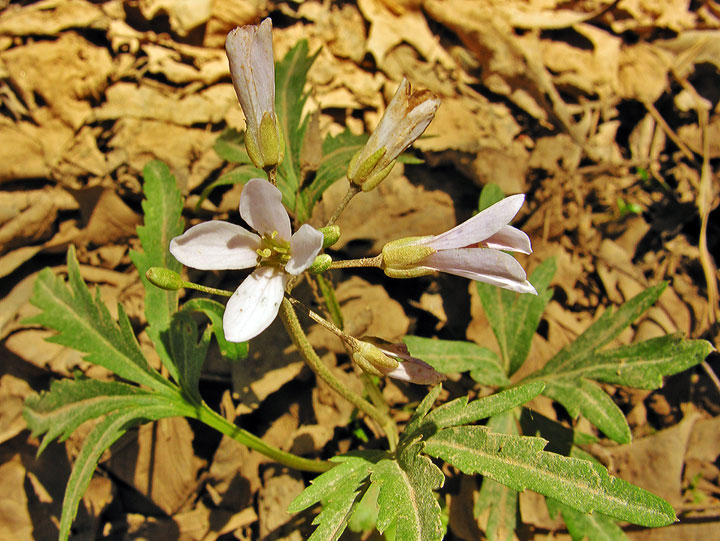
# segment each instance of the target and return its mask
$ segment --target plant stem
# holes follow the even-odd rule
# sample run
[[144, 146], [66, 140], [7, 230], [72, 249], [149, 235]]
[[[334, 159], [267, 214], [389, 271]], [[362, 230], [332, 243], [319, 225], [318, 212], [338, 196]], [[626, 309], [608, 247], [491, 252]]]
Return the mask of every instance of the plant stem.
[[381, 268], [383, 256], [380, 254], [371, 258], [365, 258], [345, 260], [333, 261], [329, 268], [330, 269], [348, 268], [371, 267]]
[[348, 190], [340, 204], [331, 217], [327, 223], [325, 227], [329, 226], [334, 225], [344, 210], [355, 195], [361, 191], [360, 187], [356, 186], [354, 183], [350, 182]]
[[229, 297], [233, 295], [232, 291], [225, 290], [204, 286], [191, 282], [183, 281], [182, 286], [186, 288], [192, 289], [211, 294]]
[[[388, 415], [377, 408], [369, 402], [343, 385], [325, 365], [314, 350], [302, 328], [290, 300], [284, 298], [280, 308], [280, 314], [287, 331], [301, 354], [314, 373], [336, 392], [358, 409], [377, 422], [386, 434], [391, 449], [395, 449], [398, 439], [397, 428], [394, 422]], [[327, 328], [337, 328], [331, 323], [325, 320], [320, 316], [316, 316], [325, 322]]]
[[313, 472], [324, 472], [335, 466], [330, 462], [305, 458], [279, 449], [268, 444], [261, 439], [249, 432], [233, 424], [203, 403], [187, 415], [195, 418], [225, 435], [283, 465], [299, 470]]

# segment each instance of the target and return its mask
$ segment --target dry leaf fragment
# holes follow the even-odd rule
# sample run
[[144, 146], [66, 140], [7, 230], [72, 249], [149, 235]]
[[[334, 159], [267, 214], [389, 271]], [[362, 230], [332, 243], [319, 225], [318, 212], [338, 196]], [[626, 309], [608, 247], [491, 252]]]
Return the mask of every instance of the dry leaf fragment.
[[194, 435], [186, 419], [176, 417], [161, 420], [140, 426], [136, 431], [129, 432], [111, 450], [111, 455], [105, 466], [115, 475], [144, 495], [167, 514], [173, 514], [184, 504], [197, 487], [199, 470], [204, 462], [195, 456], [192, 444]]
[[358, 6], [363, 15], [370, 23], [370, 30], [367, 42], [367, 49], [375, 58], [378, 65], [382, 68], [386, 54], [394, 47], [404, 41], [415, 47], [429, 62], [438, 62], [447, 68], [453, 68], [454, 62], [448, 53], [440, 46], [438, 38], [431, 32], [424, 15], [419, 9], [407, 10], [400, 14], [395, 14], [379, 0], [358, 0]]
[[139, 0], [138, 6], [143, 16], [149, 21], [155, 18], [160, 12], [168, 15], [171, 28], [180, 36], [187, 36], [189, 32], [204, 23], [210, 18], [212, 0]]
[[109, 21], [102, 9], [92, 3], [82, 0], [47, 0], [23, 6], [13, 5], [0, 15], [0, 35], [18, 36], [37, 35], [55, 35], [66, 29], [73, 28], [84, 28], [103, 29], [107, 28]]
[[0, 60], [7, 70], [11, 82], [19, 93], [33, 116], [41, 106], [36, 99], [36, 95], [46, 102], [55, 115], [73, 128], [78, 130], [91, 116], [91, 105], [85, 98], [100, 95], [104, 89], [112, 69], [112, 62], [108, 51], [104, 48], [96, 46], [73, 32], [65, 32], [55, 41], [40, 41], [13, 48], [0, 53]]
[[22, 415], [24, 401], [33, 391], [26, 381], [9, 374], [5, 374], [0, 377], [0, 444], [4, 443], [18, 434], [27, 427]]
[[203, 46], [208, 47], [222, 47], [229, 31], [236, 27], [258, 22], [267, 12], [267, 0], [213, 0], [211, 4], [210, 19], [207, 21]]

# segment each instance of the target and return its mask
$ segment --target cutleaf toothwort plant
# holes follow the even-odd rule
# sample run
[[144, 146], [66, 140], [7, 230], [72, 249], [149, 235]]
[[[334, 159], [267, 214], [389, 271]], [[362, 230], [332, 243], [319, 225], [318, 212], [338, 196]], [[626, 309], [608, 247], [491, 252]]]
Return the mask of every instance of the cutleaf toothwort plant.
[[[531, 341], [552, 293], [548, 286], [555, 270], [551, 259], [538, 266], [530, 277], [510, 252], [531, 253], [530, 238], [509, 224], [525, 202], [522, 194], [505, 198], [495, 186], [483, 189], [477, 215], [447, 232], [432, 236], [406, 238], [388, 242], [376, 257], [335, 261], [323, 251], [342, 235], [335, 222], [351, 199], [378, 186], [431, 121], [441, 101], [428, 90], [413, 90], [404, 79], [370, 138], [345, 132], [323, 140], [323, 157], [309, 175], [302, 151], [310, 121], [304, 115], [306, 73], [315, 59], [301, 41], [276, 66], [273, 62], [271, 23], [268, 18], [259, 25], [233, 29], [226, 43], [233, 83], [246, 118], [245, 133], [229, 131], [219, 138], [215, 150], [237, 167], [208, 187], [202, 197], [221, 184], [244, 183], [238, 213], [253, 232], [238, 224], [213, 219], [183, 230], [182, 197], [167, 166], [153, 161], [144, 169], [144, 225], [137, 230], [143, 251], [130, 254], [145, 286], [147, 332], [164, 367], [162, 373], [148, 363], [122, 305], [117, 320], [83, 282], [73, 247], [67, 253], [67, 281], [45, 268], [37, 279], [32, 300], [40, 312], [30, 321], [57, 331], [50, 340], [85, 353], [85, 360], [111, 370], [118, 378], [109, 382], [83, 378], [54, 381], [49, 390], [26, 400], [24, 416], [34, 434], [44, 434], [40, 452], [54, 439], [64, 440], [85, 421], [95, 421], [76, 460], [67, 487], [59, 530], [59, 539], [67, 539], [80, 500], [102, 453], [130, 428], [168, 416], [192, 417], [283, 465], [320, 474], [289, 506], [295, 512], [321, 502], [312, 539], [337, 539], [346, 528], [376, 529], [403, 541], [434, 541], [444, 537], [442, 513], [435, 491], [445, 483], [440, 460], [469, 475], [480, 474], [482, 480], [475, 512], [488, 517], [483, 526], [489, 539], [511, 539], [517, 522], [517, 493], [528, 488], [546, 496], [551, 513], [560, 512], [574, 538], [623, 537], [615, 519], [646, 526], [663, 526], [676, 520], [674, 510], [662, 499], [613, 476], [580, 447], [597, 439], [555, 423], [553, 434], [566, 434], [554, 447], [567, 449], [566, 456], [544, 450], [552, 422], [537, 414], [527, 417], [520, 407], [540, 393], [560, 403], [574, 419], [581, 414], [611, 440], [621, 443], [631, 441], [625, 416], [597, 382], [656, 389], [664, 377], [700, 363], [711, 349], [709, 344], [672, 335], [620, 347], [605, 347], [658, 299], [666, 284], [653, 286], [616, 310], [606, 310], [579, 338], [549, 359], [542, 369], [510, 382], [527, 357]], [[357, 449], [327, 461], [301, 457], [277, 449], [216, 413], [204, 403], [198, 386], [204, 360], [213, 335], [224, 357], [240, 362], [248, 353], [247, 342], [263, 332], [278, 315], [300, 354], [315, 373], [387, 436], [383, 449]], [[326, 273], [356, 267], [376, 267], [391, 278], [408, 279], [440, 271], [474, 280], [501, 354], [473, 343], [406, 336], [403, 343], [390, 343], [379, 337], [354, 337], [343, 330], [343, 318]], [[349, 389], [325, 366], [309, 341], [297, 312], [341, 338], [366, 388], [362, 395]], [[377, 387], [387, 377], [431, 387], [407, 424], [400, 429]], [[435, 407], [446, 373], [467, 372], [477, 383], [495, 388], [496, 393], [470, 401], [467, 395]], [[235, 293], [184, 281], [181, 264], [200, 270], [239, 270]], [[324, 190], [337, 181], [345, 183], [348, 192], [329, 221], [318, 228], [305, 223]], [[303, 280], [314, 281], [326, 318], [294, 298], [293, 289]], [[179, 289], [191, 288], [215, 297], [230, 297], [226, 304], [200, 295], [179, 306]], [[207, 325], [191, 314], [205, 314]]]

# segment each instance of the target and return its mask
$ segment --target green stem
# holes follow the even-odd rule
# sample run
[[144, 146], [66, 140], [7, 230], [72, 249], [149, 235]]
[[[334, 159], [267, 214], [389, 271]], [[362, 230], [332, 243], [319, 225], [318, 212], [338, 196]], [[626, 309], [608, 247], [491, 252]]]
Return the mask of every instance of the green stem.
[[182, 287], [192, 289], [211, 294], [229, 297], [233, 295], [233, 291], [224, 290], [210, 287], [190, 282], [184, 281], [182, 283]]
[[217, 430], [223, 434], [279, 463], [297, 470], [322, 473], [330, 469], [335, 465], [330, 462], [304, 458], [281, 450], [268, 444], [253, 434], [233, 424], [203, 403], [200, 407], [196, 408], [190, 416]]
[[[284, 298], [279, 312], [288, 333], [301, 354], [312, 370], [336, 392], [358, 409], [377, 422], [386, 434], [391, 449], [395, 448], [398, 439], [397, 428], [394, 422], [388, 415], [377, 408], [369, 402], [343, 385], [325, 365], [314, 350], [302, 328], [292, 305], [288, 299]], [[327, 322], [328, 325], [333, 325]]]
[[361, 188], [350, 182], [348, 190], [340, 204], [328, 222], [327, 221], [326, 227], [329, 226], [334, 225], [339, 218], [342, 213], [354, 196], [361, 191]]
[[345, 260], [333, 261], [329, 268], [330, 269], [348, 268], [369, 267], [374, 267], [378, 268], [382, 267], [382, 263], [383, 257], [381, 253], [380, 255], [370, 258], [365, 258]]

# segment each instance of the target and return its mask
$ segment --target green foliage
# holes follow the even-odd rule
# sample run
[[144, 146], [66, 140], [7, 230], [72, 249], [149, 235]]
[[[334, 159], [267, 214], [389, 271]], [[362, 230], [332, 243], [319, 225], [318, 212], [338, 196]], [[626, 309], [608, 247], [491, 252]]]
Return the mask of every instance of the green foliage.
[[322, 152], [323, 156], [313, 181], [302, 191], [301, 196], [303, 203], [303, 208], [307, 209], [307, 216], [298, 213], [298, 218], [302, 221], [308, 217], [314, 205], [321, 197], [323, 192], [335, 182], [345, 176], [348, 165], [353, 155], [363, 147], [369, 137], [365, 134], [359, 135], [352, 134], [348, 128], [336, 136], [327, 135], [322, 145]]
[[55, 437], [64, 440], [81, 424], [89, 420], [104, 418], [89, 434], [74, 465], [64, 498], [59, 539], [67, 539], [80, 500], [102, 453], [130, 427], [164, 417], [192, 414], [177, 388], [149, 366], [141, 351], [122, 307], [118, 306], [119, 324], [114, 321], [99, 297], [99, 290], [94, 298], [81, 278], [74, 248], [68, 250], [68, 282], [53, 275], [49, 269], [42, 270], [35, 284], [32, 303], [43, 311], [29, 321], [55, 330], [59, 333], [48, 340], [86, 353], [85, 361], [107, 368], [122, 378], [148, 388], [144, 389], [124, 383], [84, 380], [53, 382], [49, 392], [29, 397], [25, 403], [23, 414], [27, 424], [34, 435], [45, 434], [38, 452], [42, 451]]
[[646, 290], [627, 302], [615, 311], [608, 309], [585, 332], [555, 355], [542, 369], [528, 377], [525, 381], [540, 380], [546, 383], [544, 394], [562, 404], [574, 418], [581, 414], [612, 439], [620, 443], [627, 443], [631, 439], [629, 427], [622, 412], [595, 381], [631, 386], [646, 389], [654, 389], [661, 386], [663, 376], [671, 375], [702, 362], [712, 349], [708, 342], [699, 340], [686, 340], [677, 334], [603, 351], [599, 351], [656, 301], [667, 284], [661, 283]]
[[481, 474], [518, 491], [529, 489], [554, 498], [569, 506], [585, 513], [595, 511], [637, 524], [648, 526], [664, 526], [672, 523], [676, 518], [672, 507], [662, 499], [621, 479], [611, 477], [605, 469], [590, 462], [543, 451], [547, 441], [541, 438], [493, 433], [487, 426], [462, 426], [444, 429], [431, 436], [426, 443], [425, 452], [431, 456], [441, 459], [468, 474]]
[[[518, 509], [518, 495], [516, 491], [490, 478], [484, 477], [474, 509], [474, 516], [479, 517], [487, 508], [488, 512], [487, 522], [485, 533], [488, 539], [511, 541], [514, 537], [514, 533], [518, 519], [517, 513]], [[489, 418], [487, 426], [495, 432], [519, 436], [515, 412], [507, 411]]]
[[164, 332], [162, 337], [165, 343], [165, 347], [176, 365], [179, 375], [178, 382], [188, 398], [197, 405], [202, 401], [199, 391], [199, 378], [206, 355], [212, 331], [208, 328], [199, 342], [197, 324], [188, 312], [176, 312], [172, 318], [170, 328]]
[[540, 264], [530, 276], [529, 280], [537, 290], [538, 295], [519, 294], [477, 281], [476, 286], [485, 313], [498, 342], [502, 358], [502, 365], [509, 376], [516, 372], [526, 359], [536, 329], [542, 317], [543, 312], [553, 293], [548, 287], [556, 269], [555, 260], [551, 258]]
[[302, 146], [310, 117], [302, 117], [302, 111], [309, 95], [304, 90], [308, 71], [318, 54], [309, 55], [307, 40], [301, 40], [288, 52], [282, 60], [276, 63], [275, 71], [276, 77], [276, 109], [285, 141], [285, 154], [277, 173], [277, 185], [283, 195], [283, 203], [296, 217], [300, 222], [304, 221], [310, 216], [310, 209], [306, 207], [303, 198], [298, 197], [302, 183], [301, 156]]
[[48, 341], [70, 347], [87, 354], [84, 360], [104, 367], [125, 379], [158, 391], [170, 389], [170, 383], [148, 364], [133, 333], [130, 323], [121, 305], [118, 305], [119, 322], [114, 321], [105, 305], [101, 302], [99, 289], [94, 298], [81, 278], [74, 247], [68, 249], [67, 263], [68, 267], [68, 282], [54, 275], [50, 269], [43, 269], [36, 280], [31, 303], [43, 312], [25, 321], [30, 324], [38, 324], [57, 331]]
[[437, 340], [415, 336], [407, 336], [402, 339], [407, 346], [412, 356], [419, 358], [431, 365], [439, 372], [446, 374], [469, 371], [474, 380], [485, 385], [501, 386], [508, 385], [510, 382], [502, 368], [497, 354], [487, 348], [481, 347], [471, 342], [443, 340]]
[[182, 267], [168, 251], [170, 240], [183, 233], [184, 225], [181, 215], [182, 209], [182, 197], [175, 180], [167, 165], [159, 161], [152, 161], [143, 169], [144, 183], [143, 188], [146, 199], [142, 203], [144, 214], [144, 224], [136, 229], [143, 247], [143, 252], [131, 251], [130, 256], [138, 271], [145, 290], [145, 313], [148, 323], [147, 332], [160, 356], [161, 360], [175, 380], [178, 381], [176, 368], [159, 335], [169, 328], [172, 315], [176, 312], [178, 304], [178, 291], [164, 290], [150, 284], [144, 274], [152, 267], [161, 267], [179, 273]]
[[252, 162], [246, 150], [244, 142], [244, 132], [239, 132], [232, 128], [228, 128], [218, 138], [213, 147], [219, 157], [228, 162], [241, 165], [251, 164]]
[[249, 347], [247, 342], [230, 342], [226, 340], [223, 329], [222, 322], [225, 306], [211, 299], [205, 298], [195, 298], [185, 303], [182, 307], [182, 311], [203, 313], [208, 317], [211, 323], [209, 327], [216, 339], [221, 353], [227, 360], [235, 361], [246, 358], [248, 354]]

